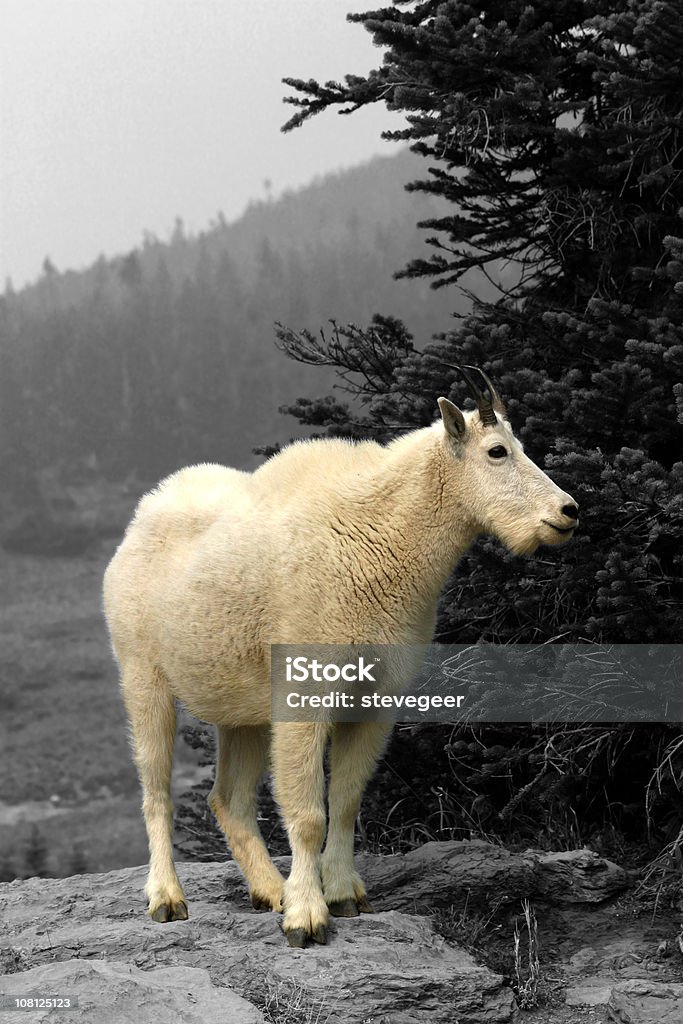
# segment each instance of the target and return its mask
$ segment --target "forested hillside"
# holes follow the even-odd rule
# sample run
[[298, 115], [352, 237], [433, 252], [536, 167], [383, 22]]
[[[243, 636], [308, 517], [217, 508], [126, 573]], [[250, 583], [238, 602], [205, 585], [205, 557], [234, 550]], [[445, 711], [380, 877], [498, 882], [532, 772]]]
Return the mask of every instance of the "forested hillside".
[[188, 237], [179, 219], [168, 243], [147, 235], [139, 247], [119, 258], [99, 260], [84, 272], [58, 271], [47, 258], [39, 281], [16, 294], [9, 284], [0, 303], [0, 470], [8, 490], [25, 503], [45, 469], [66, 479], [85, 475], [150, 480], [191, 461], [215, 460], [240, 466], [253, 464], [252, 448], [301, 434], [301, 428], [277, 408], [321, 387], [320, 372], [287, 359], [274, 345], [274, 321], [316, 331], [331, 318], [364, 323], [377, 311], [402, 317], [419, 344], [449, 325], [452, 311], [465, 311], [470, 303], [462, 293], [435, 293], [425, 282], [393, 280], [393, 276], [425, 243], [416, 223], [443, 210], [441, 200], [404, 192], [404, 184], [414, 176], [416, 157], [404, 151], [392, 158], [380, 158], [352, 171], [332, 175], [274, 201], [254, 202], [238, 221], [229, 225], [221, 215], [199, 236]]

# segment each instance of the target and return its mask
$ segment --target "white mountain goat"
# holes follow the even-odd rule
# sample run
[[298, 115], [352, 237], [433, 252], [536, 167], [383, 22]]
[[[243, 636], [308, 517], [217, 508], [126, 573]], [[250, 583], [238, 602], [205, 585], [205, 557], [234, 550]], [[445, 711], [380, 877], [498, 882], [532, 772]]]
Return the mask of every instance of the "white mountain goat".
[[[326, 440], [295, 442], [251, 474], [209, 464], [179, 470], [144, 497], [104, 577], [104, 602], [143, 791], [143, 808], [150, 848], [150, 869], [146, 889], [151, 917], [160, 922], [186, 919], [188, 906], [173, 863], [170, 781], [178, 699], [197, 717], [218, 727], [218, 764], [209, 803], [246, 878], [253, 906], [284, 910], [283, 928], [291, 945], [326, 941], [329, 913], [348, 917], [371, 911], [362, 880], [353, 867], [353, 832], [361, 797], [385, 741], [389, 726], [379, 723], [271, 723], [270, 646], [277, 643], [345, 643], [426, 644], [432, 639], [438, 595], [457, 561], [480, 534], [492, 534], [517, 554], [568, 541], [577, 525], [577, 504], [525, 455], [508, 422], [502, 402], [488, 378], [476, 367], [458, 367], [477, 403], [476, 411], [462, 412], [447, 398], [438, 398], [441, 420], [386, 444]], [[270, 754], [275, 791], [292, 849], [292, 868], [286, 882], [270, 858], [257, 825], [255, 791]], [[324, 750], [330, 739], [329, 824], [325, 849]], [[481, 388], [467, 370], [481, 374]]]

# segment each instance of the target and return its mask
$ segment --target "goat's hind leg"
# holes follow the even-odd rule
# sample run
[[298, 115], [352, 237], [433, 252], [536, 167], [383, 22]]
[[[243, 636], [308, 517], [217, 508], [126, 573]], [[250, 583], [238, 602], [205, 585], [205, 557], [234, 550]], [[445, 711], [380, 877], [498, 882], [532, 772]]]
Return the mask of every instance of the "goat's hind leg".
[[270, 741], [270, 726], [245, 726], [232, 728], [220, 725], [217, 729], [217, 757], [215, 781], [207, 801], [226, 836], [234, 858], [247, 880], [252, 904], [256, 909], [269, 908], [275, 911], [281, 911], [284, 880], [270, 858], [258, 826], [256, 814], [256, 787], [267, 766]]
[[143, 791], [143, 811], [148, 838], [150, 855], [149, 872], [145, 890], [149, 903], [148, 912], [154, 920], [161, 923], [187, 919], [188, 912], [184, 894], [175, 869], [172, 844], [173, 812], [170, 789], [173, 752], [176, 729], [176, 715], [175, 702], [164, 677], [159, 671], [146, 666], [134, 665], [122, 670], [121, 682], [124, 701], [130, 722], [134, 755]]

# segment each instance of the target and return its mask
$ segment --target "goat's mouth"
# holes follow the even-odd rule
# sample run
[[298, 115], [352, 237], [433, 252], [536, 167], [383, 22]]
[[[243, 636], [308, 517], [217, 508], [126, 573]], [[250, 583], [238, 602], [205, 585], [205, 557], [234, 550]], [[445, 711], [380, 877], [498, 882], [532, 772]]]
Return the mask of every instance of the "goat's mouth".
[[573, 532], [576, 528], [578, 524], [578, 521], [571, 526], [567, 527], [560, 527], [546, 520], [543, 520], [543, 523], [551, 528], [557, 532], [561, 534], [569, 534]]

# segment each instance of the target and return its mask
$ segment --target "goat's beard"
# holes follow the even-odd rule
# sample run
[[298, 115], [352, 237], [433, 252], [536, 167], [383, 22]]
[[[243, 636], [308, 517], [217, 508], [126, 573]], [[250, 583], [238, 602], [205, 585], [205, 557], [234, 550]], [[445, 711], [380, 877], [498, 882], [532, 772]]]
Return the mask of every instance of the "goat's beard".
[[525, 539], [520, 539], [512, 545], [509, 545], [509, 550], [516, 555], [532, 556], [540, 545], [539, 539], [536, 536], [532, 536]]
[[524, 531], [521, 529], [510, 528], [504, 532], [497, 533], [498, 538], [510, 552], [516, 555], [524, 555], [528, 556], [533, 554], [542, 542], [536, 530], [532, 531]]

